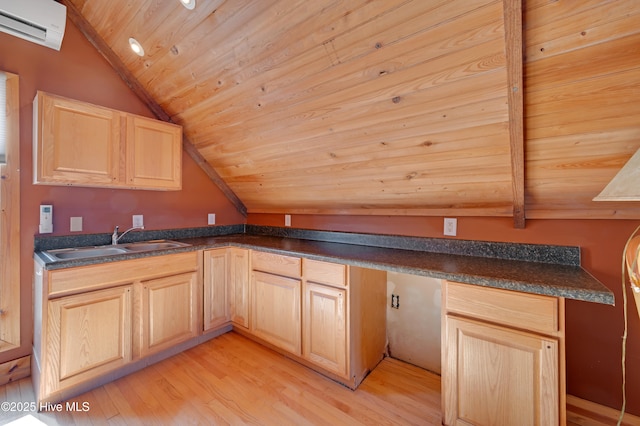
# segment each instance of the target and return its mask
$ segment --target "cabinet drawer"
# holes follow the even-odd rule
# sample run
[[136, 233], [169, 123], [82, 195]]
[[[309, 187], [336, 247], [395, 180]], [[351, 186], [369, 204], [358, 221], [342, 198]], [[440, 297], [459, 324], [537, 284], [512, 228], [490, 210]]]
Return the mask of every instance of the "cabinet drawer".
[[151, 256], [143, 258], [63, 269], [49, 271], [49, 297], [55, 297], [67, 294], [110, 287], [133, 282], [137, 280], [158, 277], [196, 270], [198, 266], [198, 251], [158, 256]]
[[560, 331], [559, 318], [559, 303], [557, 298], [548, 296], [530, 294], [514, 291], [490, 288], [453, 282], [446, 282], [445, 306], [446, 312], [463, 315], [495, 323], [532, 331], [549, 334], [554, 334]]
[[293, 277], [301, 277], [301, 259], [296, 257], [275, 254], [271, 253], [256, 251], [251, 251], [251, 264], [252, 269], [284, 276]]
[[344, 287], [346, 284], [346, 265], [307, 259], [303, 259], [303, 274], [306, 280], [318, 283]]

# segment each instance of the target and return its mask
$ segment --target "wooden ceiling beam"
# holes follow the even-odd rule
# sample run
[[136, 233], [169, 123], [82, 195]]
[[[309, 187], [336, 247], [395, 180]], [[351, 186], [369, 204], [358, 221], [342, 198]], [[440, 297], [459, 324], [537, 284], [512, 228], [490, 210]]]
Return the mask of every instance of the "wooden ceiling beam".
[[[147, 106], [154, 114], [159, 119], [166, 122], [174, 123], [172, 119], [141, 84], [133, 74], [127, 69], [122, 61], [101, 37], [93, 27], [83, 16], [74, 4], [69, 0], [60, 0], [67, 8], [68, 16], [71, 20], [87, 39], [108, 62], [127, 85]], [[208, 162], [198, 151], [183, 133], [183, 148], [234, 205], [243, 216], [247, 217], [247, 209], [245, 205]]]
[[525, 228], [525, 196], [524, 129], [523, 116], [524, 110], [523, 75], [523, 39], [522, 16], [522, 0], [503, 0], [505, 32], [505, 45], [507, 68], [509, 123], [510, 145], [512, 173], [513, 208], [514, 228]]

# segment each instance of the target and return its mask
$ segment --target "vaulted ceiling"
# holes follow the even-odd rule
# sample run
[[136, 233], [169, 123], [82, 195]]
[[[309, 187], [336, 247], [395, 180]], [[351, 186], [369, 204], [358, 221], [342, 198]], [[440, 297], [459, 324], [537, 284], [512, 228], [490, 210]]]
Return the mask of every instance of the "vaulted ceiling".
[[[640, 87], [640, 68], [632, 60], [640, 32], [628, 24], [629, 10], [603, 16], [604, 5], [589, 1], [571, 9], [542, 0], [527, 2], [524, 38], [526, 79], [523, 86], [523, 28], [517, 0], [350, 0], [198, 0], [195, 10], [185, 9], [178, 0], [63, 0], [73, 21], [160, 118], [184, 126], [185, 148], [242, 210], [265, 212], [466, 215], [514, 216], [517, 227], [528, 217], [612, 217], [621, 209], [615, 204], [591, 201], [640, 145], [638, 109], [626, 101], [628, 116], [599, 125], [579, 119], [595, 120], [595, 114], [581, 111], [581, 101], [628, 96], [622, 92]], [[620, 42], [634, 51], [612, 63], [584, 68], [596, 49], [605, 59], [620, 49]], [[616, 38], [600, 34], [575, 46], [570, 36], [593, 27], [615, 32]], [[135, 37], [146, 50], [142, 58], [129, 49], [128, 38]], [[610, 27], [627, 15], [626, 34]], [[624, 78], [615, 85], [611, 76], [622, 73]], [[636, 207], [626, 211], [639, 217]]]

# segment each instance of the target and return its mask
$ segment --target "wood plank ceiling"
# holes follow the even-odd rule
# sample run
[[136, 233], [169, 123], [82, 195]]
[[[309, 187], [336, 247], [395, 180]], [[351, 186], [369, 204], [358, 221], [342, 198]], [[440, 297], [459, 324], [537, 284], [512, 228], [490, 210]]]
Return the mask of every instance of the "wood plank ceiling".
[[[556, 158], [546, 158], [536, 150], [524, 164], [522, 133], [521, 57], [520, 12], [516, 2], [497, 0], [313, 0], [198, 0], [195, 10], [187, 10], [176, 0], [63, 0], [77, 24], [161, 118], [182, 124], [189, 151], [249, 212], [463, 215], [515, 216], [517, 225], [524, 217], [525, 188], [527, 201], [540, 211], [537, 200], [551, 200], [559, 211], [571, 211], [572, 205], [558, 205], [572, 189], [556, 176], [552, 185], [536, 180]], [[580, 182], [581, 198], [568, 200], [585, 209], [634, 149], [627, 143], [616, 164], [588, 183]], [[553, 151], [553, 134], [535, 133], [536, 142]], [[135, 56], [127, 43], [134, 36], [145, 48], [145, 57]], [[533, 98], [554, 95], [541, 90]], [[524, 172], [534, 180], [525, 187]], [[531, 2], [538, 11], [543, 2]]]

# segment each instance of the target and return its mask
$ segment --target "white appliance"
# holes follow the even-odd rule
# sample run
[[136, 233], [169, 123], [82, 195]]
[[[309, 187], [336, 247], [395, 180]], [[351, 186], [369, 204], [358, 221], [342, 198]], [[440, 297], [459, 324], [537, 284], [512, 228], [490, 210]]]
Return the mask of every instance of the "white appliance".
[[52, 0], [0, 0], [0, 31], [60, 51], [66, 24], [66, 6]]

